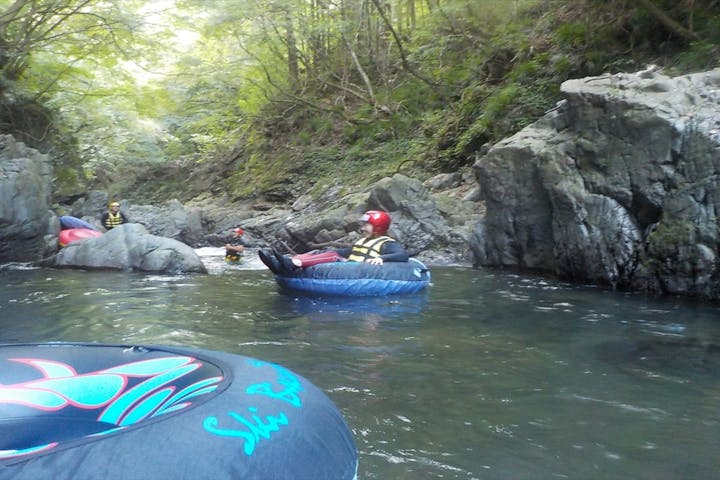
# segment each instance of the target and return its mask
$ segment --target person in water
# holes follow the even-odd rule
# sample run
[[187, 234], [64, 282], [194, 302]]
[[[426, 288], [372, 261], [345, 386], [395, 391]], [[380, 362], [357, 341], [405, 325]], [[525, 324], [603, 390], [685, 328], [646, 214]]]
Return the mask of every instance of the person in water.
[[[226, 262], [231, 263], [236, 263], [240, 262], [244, 252], [245, 246], [241, 244], [234, 244], [228, 243], [224, 245], [226, 250], [225, 257]], [[238, 239], [244, 234], [244, 230], [238, 227], [232, 230], [233, 233], [236, 239]]]
[[127, 218], [120, 210], [120, 205], [117, 201], [113, 201], [109, 203], [109, 210], [101, 216], [101, 223], [106, 230], [110, 230], [115, 227], [128, 222]]
[[363, 223], [362, 228], [363, 237], [350, 247], [319, 253], [311, 253], [292, 256], [286, 256], [275, 250], [260, 250], [259, 255], [264, 264], [275, 274], [291, 272], [299, 268], [307, 267], [323, 263], [342, 261], [352, 261], [366, 263], [374, 265], [381, 265], [386, 262], [407, 262], [410, 258], [403, 246], [387, 235], [391, 220], [390, 215], [383, 211], [371, 210], [364, 213], [360, 219]]

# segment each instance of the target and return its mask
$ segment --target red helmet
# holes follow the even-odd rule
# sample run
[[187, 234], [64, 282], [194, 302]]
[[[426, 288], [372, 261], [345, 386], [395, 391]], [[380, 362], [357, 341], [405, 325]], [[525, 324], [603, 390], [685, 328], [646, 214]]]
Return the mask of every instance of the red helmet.
[[388, 213], [382, 211], [370, 210], [371, 211], [366, 211], [360, 219], [361, 221], [370, 223], [373, 227], [373, 234], [377, 235], [381, 235], [386, 234], [388, 230], [391, 222], [391, 218]]
[[240, 236], [244, 234], [244, 230], [241, 228], [236, 228], [232, 230], [234, 233]]

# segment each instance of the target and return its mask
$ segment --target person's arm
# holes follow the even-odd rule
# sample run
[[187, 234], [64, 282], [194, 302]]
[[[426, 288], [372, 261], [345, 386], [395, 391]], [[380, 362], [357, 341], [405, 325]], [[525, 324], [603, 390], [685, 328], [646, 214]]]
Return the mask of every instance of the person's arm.
[[386, 241], [382, 246], [380, 250], [381, 254], [380, 258], [385, 262], [407, 262], [410, 258], [408, 254], [402, 245], [396, 241]]
[[107, 229], [106, 221], [109, 215], [107, 212], [106, 212], [101, 215], [101, 225], [105, 228]]
[[122, 219], [123, 224], [124, 223], [129, 223], [127, 217], [121, 212], [120, 211], [120, 215]]

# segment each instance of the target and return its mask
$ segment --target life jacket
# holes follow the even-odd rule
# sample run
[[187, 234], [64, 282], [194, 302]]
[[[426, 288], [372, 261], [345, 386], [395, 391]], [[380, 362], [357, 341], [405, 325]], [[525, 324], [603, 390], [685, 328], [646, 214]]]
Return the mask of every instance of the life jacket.
[[114, 215], [112, 212], [108, 212], [108, 216], [105, 221], [105, 228], [109, 230], [122, 224], [123, 223], [123, 219], [119, 211]]
[[388, 241], [394, 241], [393, 239], [387, 236], [382, 236], [378, 237], [365, 237], [357, 241], [352, 247], [350, 255], [348, 256], [348, 260], [358, 262], [363, 262], [365, 259], [378, 257], [382, 254], [380, 252], [383, 244]]
[[226, 250], [225, 261], [228, 263], [239, 263], [242, 259], [243, 254], [241, 252], [229, 250]]

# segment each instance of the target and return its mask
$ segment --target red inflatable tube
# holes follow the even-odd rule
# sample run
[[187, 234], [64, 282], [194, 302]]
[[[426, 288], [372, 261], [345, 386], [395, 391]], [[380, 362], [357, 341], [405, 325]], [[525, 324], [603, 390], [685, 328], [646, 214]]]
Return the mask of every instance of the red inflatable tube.
[[60, 231], [58, 238], [60, 246], [63, 247], [73, 242], [90, 238], [98, 237], [102, 235], [101, 232], [84, 228], [74, 228]]

